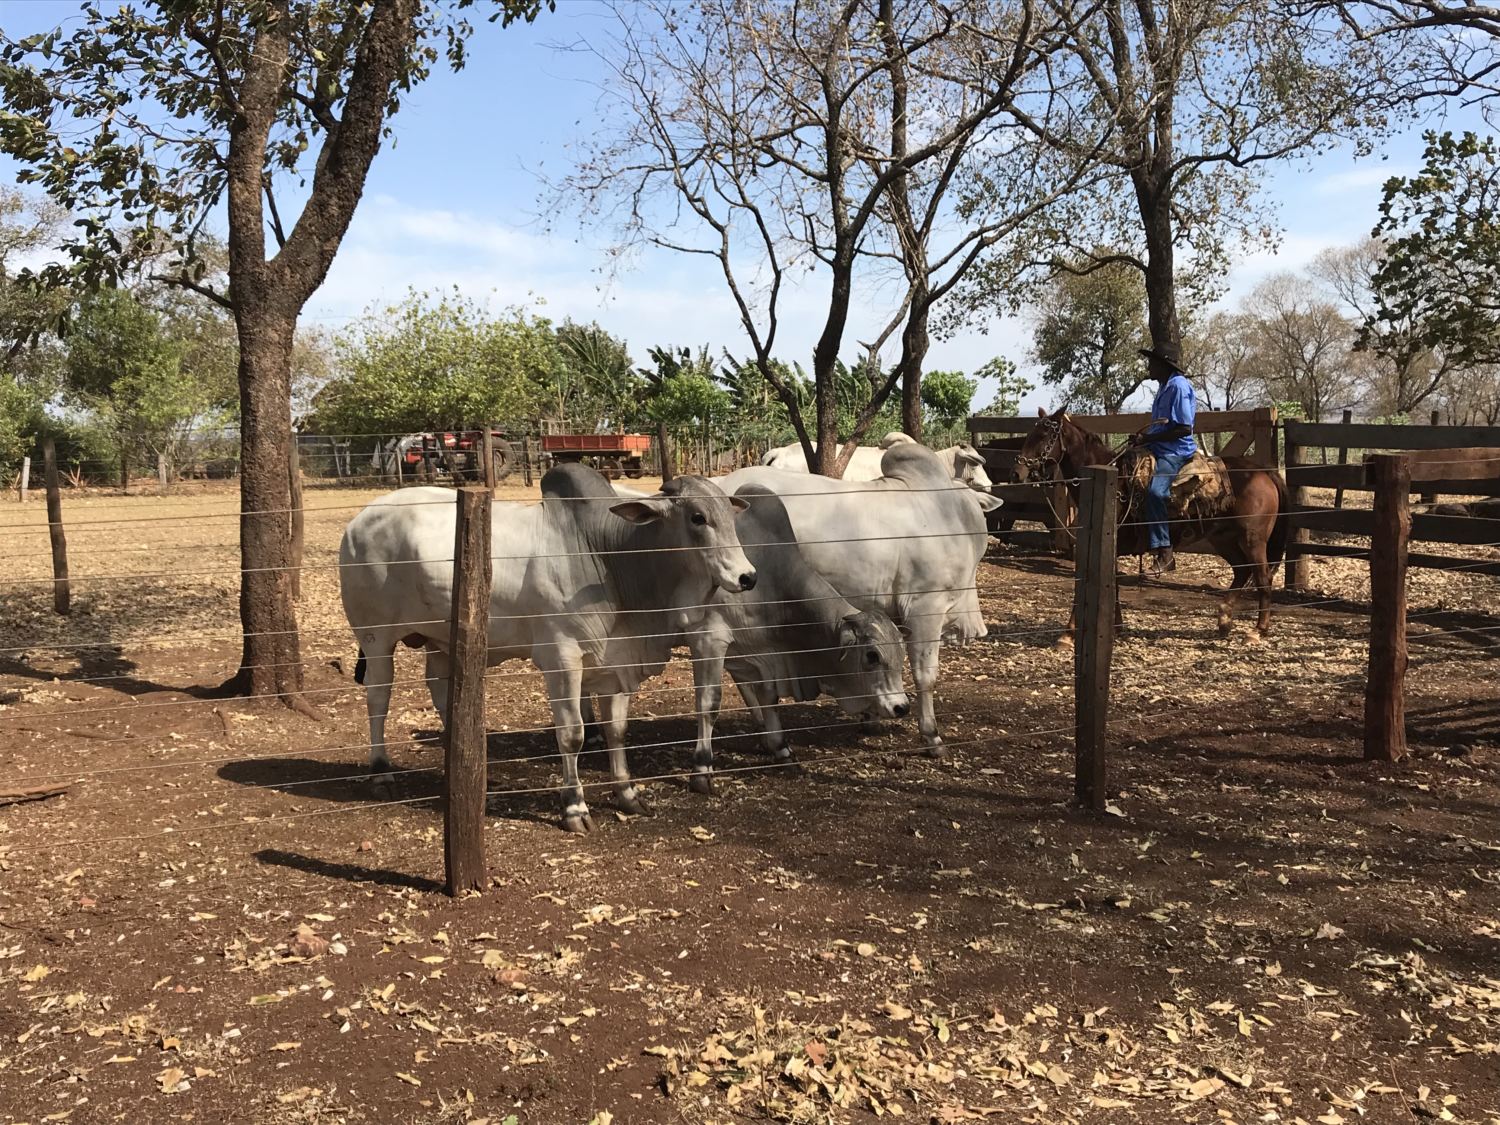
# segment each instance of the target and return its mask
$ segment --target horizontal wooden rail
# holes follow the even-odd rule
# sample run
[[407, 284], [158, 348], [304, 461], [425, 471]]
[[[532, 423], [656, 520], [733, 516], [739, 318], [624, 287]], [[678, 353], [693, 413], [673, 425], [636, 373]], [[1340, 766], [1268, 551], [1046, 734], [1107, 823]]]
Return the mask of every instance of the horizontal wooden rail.
[[[1500, 482], [1500, 448], [1481, 446], [1458, 448], [1445, 448], [1408, 454], [1413, 483], [1450, 482]], [[1432, 491], [1447, 491], [1439, 486]]]
[[[1369, 491], [1363, 464], [1347, 465], [1309, 465], [1299, 466], [1288, 471], [1288, 481], [1304, 488], [1327, 488], [1351, 491]], [[1414, 470], [1413, 481], [1418, 487], [1414, 491], [1430, 491], [1446, 495], [1500, 495], [1500, 476], [1488, 480], [1480, 478], [1424, 475], [1419, 478]], [[1442, 466], [1434, 465], [1430, 467], [1435, 474]], [[1500, 459], [1496, 459], [1495, 468], [1500, 473]], [[1493, 456], [1500, 458], [1500, 451], [1490, 451]]]
[[[1468, 545], [1484, 545], [1500, 542], [1500, 519], [1420, 514], [1411, 517], [1410, 540]], [[1370, 510], [1356, 509], [1308, 508], [1297, 511], [1294, 518], [1298, 527], [1307, 530], [1366, 536], [1371, 535], [1374, 527], [1374, 518]]]
[[[1141, 430], [1153, 420], [1149, 412], [1098, 416], [1070, 414], [1070, 419], [1081, 428], [1095, 434], [1130, 434]], [[1249, 426], [1259, 420], [1257, 410], [1236, 411], [1203, 411], [1196, 415], [1194, 428], [1197, 433], [1231, 432]], [[1027, 434], [1034, 428], [1038, 420], [1036, 416], [1026, 417], [973, 416], [969, 419], [968, 428], [974, 434], [1000, 433], [1005, 434]]]
[[[1420, 553], [1409, 553], [1408, 560], [1409, 567], [1449, 571], [1488, 576], [1500, 576], [1500, 561], [1478, 561], [1461, 557]], [[1344, 544], [1309, 543], [1288, 545], [1287, 556], [1320, 556], [1365, 559], [1369, 557], [1370, 548]]]
[[1375, 423], [1311, 423], [1284, 419], [1282, 426], [1287, 441], [1301, 446], [1367, 449], [1435, 450], [1457, 447], [1477, 447], [1500, 448], [1500, 427], [1407, 425]]

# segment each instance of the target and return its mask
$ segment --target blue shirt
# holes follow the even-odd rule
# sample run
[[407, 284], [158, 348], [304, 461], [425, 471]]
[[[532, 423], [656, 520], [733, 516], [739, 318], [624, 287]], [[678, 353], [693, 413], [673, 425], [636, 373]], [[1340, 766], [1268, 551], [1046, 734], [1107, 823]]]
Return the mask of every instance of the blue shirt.
[[1160, 424], [1153, 424], [1146, 432], [1146, 436], [1162, 432], [1170, 425], [1186, 426], [1189, 432], [1181, 437], [1164, 441], [1147, 441], [1145, 446], [1158, 456], [1176, 455], [1189, 457], [1198, 449], [1192, 433], [1196, 410], [1195, 392], [1187, 378], [1180, 373], [1174, 372], [1158, 391], [1153, 401], [1151, 413], [1153, 419], [1160, 420]]

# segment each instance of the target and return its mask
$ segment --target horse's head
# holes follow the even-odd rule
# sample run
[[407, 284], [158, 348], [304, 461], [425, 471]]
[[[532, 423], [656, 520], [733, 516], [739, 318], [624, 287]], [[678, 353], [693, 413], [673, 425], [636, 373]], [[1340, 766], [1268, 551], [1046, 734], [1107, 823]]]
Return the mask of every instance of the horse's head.
[[1066, 408], [1062, 407], [1050, 414], [1040, 407], [1038, 420], [1024, 442], [1015, 462], [1014, 477], [1017, 482], [1051, 479], [1058, 475], [1061, 462], [1067, 450], [1067, 437], [1065, 430], [1073, 425], [1066, 415]]

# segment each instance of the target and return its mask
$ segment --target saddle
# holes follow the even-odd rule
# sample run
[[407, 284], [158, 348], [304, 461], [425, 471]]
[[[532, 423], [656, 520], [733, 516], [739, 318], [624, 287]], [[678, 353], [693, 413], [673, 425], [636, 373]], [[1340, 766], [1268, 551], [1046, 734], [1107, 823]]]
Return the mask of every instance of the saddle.
[[[1232, 484], [1228, 470], [1221, 458], [1210, 456], [1199, 450], [1181, 468], [1171, 484], [1168, 502], [1169, 517], [1173, 519], [1208, 519], [1220, 514], [1232, 497]], [[1139, 500], [1148, 489], [1155, 470], [1155, 457], [1147, 449], [1130, 450], [1122, 459], [1121, 472], [1123, 485], [1132, 499]]]

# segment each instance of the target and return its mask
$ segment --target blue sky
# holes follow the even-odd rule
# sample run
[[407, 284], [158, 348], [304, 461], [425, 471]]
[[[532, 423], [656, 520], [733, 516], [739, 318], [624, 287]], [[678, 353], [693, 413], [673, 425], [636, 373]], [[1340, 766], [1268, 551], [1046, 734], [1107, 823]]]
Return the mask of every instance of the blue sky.
[[[305, 320], [336, 330], [369, 306], [398, 300], [407, 290], [454, 286], [496, 305], [537, 305], [549, 317], [596, 321], [627, 340], [639, 360], [653, 344], [710, 345], [743, 355], [748, 349], [736, 314], [714, 264], [661, 251], [639, 254], [622, 273], [606, 274], [610, 231], [581, 228], [575, 218], [543, 216], [541, 174], [563, 175], [570, 163], [570, 147], [599, 120], [598, 66], [585, 54], [557, 48], [604, 34], [608, 16], [588, 0], [560, 0], [557, 11], [531, 25], [505, 29], [478, 21], [467, 69], [455, 75], [442, 68], [407, 98], [394, 123], [397, 142], [378, 156], [357, 215], [326, 283], [306, 308]], [[1412, 169], [1420, 156], [1420, 127], [1389, 140], [1375, 156], [1358, 160], [1347, 150], [1277, 167], [1266, 185], [1284, 230], [1278, 248], [1239, 257], [1229, 278], [1231, 301], [1277, 270], [1302, 268], [1324, 247], [1350, 243], [1370, 233], [1385, 178]], [[971, 331], [933, 342], [927, 367], [973, 371], [998, 353], [1025, 365], [1029, 328], [1023, 318], [995, 319], [985, 332]], [[816, 284], [791, 305], [778, 353], [807, 363], [818, 326], [822, 295]], [[49, 27], [77, 12], [73, 3], [0, 0], [0, 21], [11, 35]], [[867, 338], [870, 319], [856, 319], [846, 339]], [[1029, 408], [1051, 401], [1051, 388], [1041, 388], [1024, 404]], [[1449, 120], [1448, 127], [1479, 127], [1472, 112]], [[988, 388], [981, 388], [975, 407], [988, 401]]]

